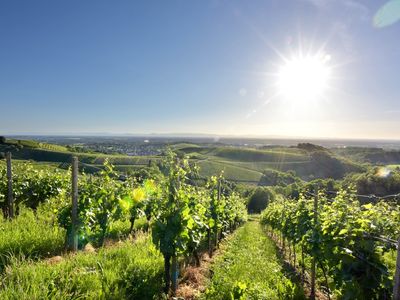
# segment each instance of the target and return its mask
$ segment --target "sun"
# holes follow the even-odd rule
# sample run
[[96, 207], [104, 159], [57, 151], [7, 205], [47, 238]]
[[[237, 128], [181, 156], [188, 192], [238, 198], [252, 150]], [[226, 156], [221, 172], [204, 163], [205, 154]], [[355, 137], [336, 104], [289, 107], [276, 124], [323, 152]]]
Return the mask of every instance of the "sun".
[[324, 96], [324, 92], [328, 87], [331, 71], [329, 64], [331, 58], [330, 55], [313, 55], [315, 56], [308, 55], [306, 56], [300, 56], [285, 60], [285, 63], [278, 69], [278, 78], [277, 83], [278, 93], [284, 96], [287, 100], [299, 102], [312, 101], [317, 100]]

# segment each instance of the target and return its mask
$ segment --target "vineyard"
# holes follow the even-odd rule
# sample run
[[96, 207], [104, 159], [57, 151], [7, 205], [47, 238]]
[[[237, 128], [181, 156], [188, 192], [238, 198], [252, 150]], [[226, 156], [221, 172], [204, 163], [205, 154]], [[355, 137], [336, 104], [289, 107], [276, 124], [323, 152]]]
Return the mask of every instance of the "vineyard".
[[[223, 173], [215, 173], [206, 179], [199, 175], [199, 167], [185, 156], [169, 151], [157, 165], [157, 172], [145, 172], [133, 177], [123, 177], [107, 159], [96, 174], [78, 173], [82, 163], [75, 157], [66, 170], [24, 161], [11, 160], [11, 155], [7, 155], [6, 163], [0, 160], [0, 204], [2, 211], [0, 218], [0, 299], [120, 299], [163, 299], [176, 296], [180, 299], [327, 299], [390, 299], [398, 293], [399, 282], [395, 275], [397, 251], [397, 240], [400, 235], [400, 212], [396, 200], [399, 194], [385, 196], [361, 195], [351, 186], [303, 184], [298, 180], [285, 188], [277, 185], [287, 185], [285, 177], [268, 190], [269, 204], [260, 216], [247, 217], [249, 196], [224, 178]], [[300, 189], [291, 192], [289, 188]]]
[[[400, 225], [400, 215], [399, 206], [382, 200], [374, 204], [370, 203], [361, 205], [352, 191], [340, 190], [332, 200], [323, 190], [316, 194], [308, 192], [301, 194], [298, 200], [290, 200], [282, 198], [269, 205], [262, 215], [261, 221], [269, 233], [270, 237], [276, 241], [293, 267], [298, 268], [302, 275], [303, 280], [307, 280], [306, 275], [311, 273], [311, 283], [317, 279], [328, 297], [333, 296], [340, 299], [388, 299], [392, 298], [395, 257], [395, 252]], [[315, 285], [311, 293], [315, 293]]]
[[1, 104], [0, 131], [0, 300], [382, 300], [400, 300], [400, 103], [399, 98], [400, 34], [400, 0], [354, 0], [238, 1], [216, 0], [188, 1], [64, 1], [0, 1], [0, 99]]
[[[173, 295], [177, 289], [180, 270], [189, 262], [200, 265], [200, 253], [207, 252], [211, 257], [222, 239], [247, 219], [245, 204], [238, 194], [231, 190], [222, 175], [210, 177], [206, 184], [198, 184], [198, 169], [185, 158], [179, 158], [170, 151], [161, 166], [162, 174], [158, 178], [142, 180], [120, 180], [112, 165], [107, 162], [98, 176], [82, 174], [76, 177], [76, 192], [71, 181], [70, 171], [36, 169], [29, 163], [20, 163], [13, 166], [11, 178], [5, 165], [0, 164], [0, 201], [3, 213], [0, 253], [2, 278], [0, 290], [0, 299], [15, 298], [21, 299], [34, 294], [36, 299], [50, 297], [66, 299], [78, 297], [90, 298], [94, 297], [117, 298], [143, 298], [148, 299], [162, 294], [162, 290]], [[72, 250], [83, 249], [82, 254], [70, 257], [66, 249]], [[74, 274], [66, 281], [75, 265], [80, 267], [79, 272], [83, 277]], [[54, 258], [63, 260], [58, 264], [45, 269]], [[115, 246], [114, 236], [119, 236], [121, 245]], [[150, 285], [136, 286], [137, 281], [145, 282]], [[88, 255], [89, 249], [95, 249], [96, 254]], [[131, 272], [125, 270], [125, 263], [132, 268]], [[12, 197], [7, 193], [12, 183]], [[115, 256], [115, 263], [106, 258]], [[73, 199], [78, 195], [75, 208]]]

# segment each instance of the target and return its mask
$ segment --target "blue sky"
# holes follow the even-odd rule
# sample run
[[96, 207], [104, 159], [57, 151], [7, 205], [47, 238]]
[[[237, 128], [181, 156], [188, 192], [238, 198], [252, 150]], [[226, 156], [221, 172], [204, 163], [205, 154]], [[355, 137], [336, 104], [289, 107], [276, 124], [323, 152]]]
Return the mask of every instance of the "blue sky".
[[[35, 134], [96, 133], [212, 133], [224, 135], [332, 137], [357, 138], [400, 138], [399, 74], [400, 70], [400, 22], [394, 22], [399, 15], [395, 2], [384, 14], [374, 18], [377, 12], [387, 1], [326, 0], [260, 1], [98, 1], [23, 1], [0, 1], [0, 101], [1, 107], [0, 134], [31, 133]], [[281, 56], [288, 57], [300, 48], [312, 54], [319, 50], [331, 56], [332, 74], [328, 88], [319, 101], [301, 103], [286, 101], [276, 96], [276, 73], [282, 62]]]

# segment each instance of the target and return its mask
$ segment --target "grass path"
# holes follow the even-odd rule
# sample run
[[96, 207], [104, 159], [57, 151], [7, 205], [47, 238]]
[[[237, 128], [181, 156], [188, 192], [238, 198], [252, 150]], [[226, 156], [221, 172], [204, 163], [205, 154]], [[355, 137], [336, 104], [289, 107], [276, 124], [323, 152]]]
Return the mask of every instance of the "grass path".
[[241, 228], [237, 230], [235, 234], [221, 245], [221, 255], [218, 256], [212, 266], [212, 278], [209, 283], [206, 292], [202, 295], [202, 299], [247, 299], [304, 299], [304, 295], [300, 287], [291, 281], [285, 273], [280, 258], [278, 257], [275, 245], [265, 234], [257, 221], [250, 221]]

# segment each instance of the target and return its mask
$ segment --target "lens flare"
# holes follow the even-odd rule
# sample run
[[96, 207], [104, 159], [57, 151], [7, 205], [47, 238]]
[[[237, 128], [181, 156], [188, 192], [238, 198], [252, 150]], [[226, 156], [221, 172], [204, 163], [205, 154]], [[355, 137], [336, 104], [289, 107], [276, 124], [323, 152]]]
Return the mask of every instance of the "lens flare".
[[373, 25], [378, 28], [382, 28], [393, 24], [399, 21], [400, 19], [400, 1], [398, 0], [392, 0], [383, 5], [378, 11], [375, 15], [373, 19]]
[[391, 170], [385, 167], [381, 167], [377, 169], [376, 174], [379, 177], [384, 178], [388, 177], [391, 173]]

